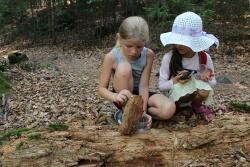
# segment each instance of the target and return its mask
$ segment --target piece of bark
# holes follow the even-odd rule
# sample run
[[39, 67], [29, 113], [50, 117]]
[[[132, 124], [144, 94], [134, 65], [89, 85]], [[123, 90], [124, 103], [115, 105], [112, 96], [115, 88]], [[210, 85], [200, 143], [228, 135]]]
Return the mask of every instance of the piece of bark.
[[119, 132], [124, 135], [131, 135], [135, 133], [136, 132], [139, 121], [142, 116], [143, 112], [143, 101], [142, 97], [137, 95], [133, 95], [128, 101], [125, 107], [124, 106], [123, 116], [123, 120], [121, 125], [119, 128]]

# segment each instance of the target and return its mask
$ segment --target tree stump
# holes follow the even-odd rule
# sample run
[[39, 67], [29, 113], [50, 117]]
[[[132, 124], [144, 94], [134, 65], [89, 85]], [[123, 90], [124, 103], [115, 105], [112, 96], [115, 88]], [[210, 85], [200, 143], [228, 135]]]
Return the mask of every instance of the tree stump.
[[119, 132], [124, 135], [131, 135], [135, 133], [136, 132], [139, 121], [142, 116], [143, 112], [143, 101], [142, 97], [137, 95], [133, 95], [133, 97], [129, 99], [126, 105], [125, 106], [123, 113], [123, 120], [121, 125], [119, 128]]

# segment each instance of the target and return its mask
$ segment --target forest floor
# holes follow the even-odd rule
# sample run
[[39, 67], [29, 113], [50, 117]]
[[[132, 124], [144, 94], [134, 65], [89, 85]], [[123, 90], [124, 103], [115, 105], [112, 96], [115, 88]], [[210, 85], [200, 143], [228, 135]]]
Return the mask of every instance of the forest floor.
[[[141, 134], [136, 134], [129, 137], [122, 136], [117, 132], [118, 127], [111, 116], [115, 109], [113, 104], [100, 98], [97, 92], [99, 74], [104, 54], [109, 51], [112, 47], [100, 48], [89, 48], [75, 49], [64, 46], [26, 48], [18, 50], [28, 55], [29, 60], [26, 64], [13, 67], [7, 72], [12, 81], [12, 89], [8, 97], [6, 113], [0, 113], [0, 131], [7, 131], [11, 129], [29, 128], [33, 130], [9, 137], [0, 147], [0, 166], [96, 166], [185, 166], [189, 167], [200, 166], [250, 166], [250, 113], [240, 111], [228, 106], [231, 101], [250, 104], [250, 60], [249, 56], [250, 50], [250, 40], [235, 43], [221, 44], [218, 50], [211, 51], [216, 71], [218, 83], [215, 88], [214, 102], [212, 107], [216, 114], [215, 119], [210, 123], [201, 120], [194, 115], [188, 118], [182, 115], [177, 115], [161, 129], [153, 128]], [[151, 76], [150, 87], [151, 91], [157, 91], [157, 74], [164, 51], [157, 51]], [[68, 126], [68, 130], [50, 132], [47, 127], [57, 123], [64, 123]], [[4, 135], [0, 134], [0, 140]]]

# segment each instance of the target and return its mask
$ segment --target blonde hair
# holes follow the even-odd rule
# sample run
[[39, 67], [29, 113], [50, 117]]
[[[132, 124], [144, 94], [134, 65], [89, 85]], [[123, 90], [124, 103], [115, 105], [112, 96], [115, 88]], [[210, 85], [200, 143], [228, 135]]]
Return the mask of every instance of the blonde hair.
[[146, 20], [141, 17], [137, 16], [132, 16], [127, 18], [121, 23], [121, 24], [119, 28], [118, 33], [119, 33], [121, 38], [124, 39], [128, 39], [135, 38], [143, 40], [146, 43], [150, 42], [149, 41], [149, 28], [147, 23]]

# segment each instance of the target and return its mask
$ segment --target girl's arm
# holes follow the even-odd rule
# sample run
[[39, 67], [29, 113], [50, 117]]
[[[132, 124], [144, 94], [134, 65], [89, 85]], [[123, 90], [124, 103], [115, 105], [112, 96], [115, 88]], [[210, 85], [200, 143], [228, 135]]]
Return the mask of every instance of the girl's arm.
[[99, 82], [99, 95], [104, 98], [110, 101], [115, 101], [115, 97], [117, 96], [117, 93], [114, 93], [108, 90], [108, 88], [112, 72], [112, 69], [115, 61], [112, 52], [109, 52], [109, 53], [105, 55], [102, 68], [100, 75]]
[[162, 60], [161, 66], [160, 68], [160, 72], [159, 70], [160, 74], [159, 79], [158, 86], [161, 91], [165, 91], [170, 90], [173, 86], [174, 84], [172, 79], [169, 80], [170, 73], [169, 66], [172, 55], [172, 53], [168, 52], [170, 53], [165, 54]]
[[147, 107], [149, 92], [149, 83], [151, 71], [154, 57], [154, 52], [150, 49], [148, 49], [147, 54], [147, 58], [146, 65], [143, 70], [140, 82], [139, 94], [142, 95], [143, 101], [143, 108], [144, 112], [147, 111]]

